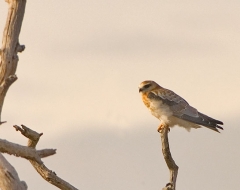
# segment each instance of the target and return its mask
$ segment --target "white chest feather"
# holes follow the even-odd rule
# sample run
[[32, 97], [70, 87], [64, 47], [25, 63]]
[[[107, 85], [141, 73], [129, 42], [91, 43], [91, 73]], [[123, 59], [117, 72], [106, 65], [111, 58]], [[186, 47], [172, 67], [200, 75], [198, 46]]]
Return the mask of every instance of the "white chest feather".
[[151, 111], [152, 115], [153, 115], [160, 120], [165, 123], [169, 123], [169, 117], [173, 115], [172, 114], [171, 110], [170, 110], [168, 105], [161, 103], [163, 102], [158, 100], [154, 100], [150, 102], [149, 110]]

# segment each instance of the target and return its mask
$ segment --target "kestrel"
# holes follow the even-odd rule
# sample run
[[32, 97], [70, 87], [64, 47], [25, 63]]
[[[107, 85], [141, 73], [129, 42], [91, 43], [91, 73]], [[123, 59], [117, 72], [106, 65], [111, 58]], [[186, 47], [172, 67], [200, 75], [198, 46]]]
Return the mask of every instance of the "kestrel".
[[163, 127], [172, 127], [176, 125], [186, 128], [189, 132], [191, 128], [199, 128], [202, 126], [206, 127], [219, 133], [218, 129], [224, 129], [218, 124], [223, 125], [223, 122], [219, 121], [201, 113], [196, 109], [188, 104], [188, 102], [178, 95], [172, 91], [162, 87], [155, 82], [149, 80], [147, 81], [143, 81], [139, 86], [139, 92], [141, 93], [143, 102], [153, 115], [161, 121], [161, 123], [158, 129], [159, 133]]

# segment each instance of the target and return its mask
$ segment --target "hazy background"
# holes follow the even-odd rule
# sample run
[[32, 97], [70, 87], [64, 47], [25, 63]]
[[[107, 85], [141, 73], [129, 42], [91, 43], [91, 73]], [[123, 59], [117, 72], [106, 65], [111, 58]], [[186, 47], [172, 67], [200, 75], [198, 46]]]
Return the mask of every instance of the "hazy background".
[[[18, 79], [9, 89], [3, 108], [2, 119], [8, 122], [0, 127], [0, 138], [26, 145], [27, 140], [11, 127], [15, 124], [23, 124], [39, 132], [44, 133], [37, 148], [57, 148], [57, 154], [43, 160], [48, 167], [77, 188], [84, 190], [160, 190], [168, 181], [169, 173], [161, 152], [160, 136], [157, 132], [159, 121], [150, 114], [141, 101], [138, 91], [139, 83], [147, 79], [154, 80], [164, 87], [171, 89], [186, 99], [189, 103], [200, 111], [224, 122], [224, 130], [220, 135], [205, 128], [188, 132], [178, 127], [173, 128], [169, 134], [172, 155], [180, 168], [177, 183], [177, 189], [182, 190], [192, 189], [197, 190], [238, 190], [240, 186], [240, 152], [239, 148], [240, 116], [240, 1], [214, 0], [191, 1], [135, 0], [129, 1], [121, 0], [107, 0], [63, 1], [44, 0], [40, 1], [28, 1], [19, 43], [26, 45], [26, 50], [21, 54], [17, 72]], [[28, 184], [30, 190], [57, 189], [43, 180], [26, 160], [10, 156], [6, 156], [18, 172], [20, 178]], [[3, 32], [7, 14], [7, 4], [2, 0], [0, 4], [0, 32]]]

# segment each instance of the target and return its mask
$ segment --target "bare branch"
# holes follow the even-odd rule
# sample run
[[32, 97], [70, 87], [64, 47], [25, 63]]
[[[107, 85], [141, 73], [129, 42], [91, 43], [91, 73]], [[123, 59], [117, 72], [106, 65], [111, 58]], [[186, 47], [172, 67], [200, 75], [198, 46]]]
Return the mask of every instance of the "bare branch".
[[176, 183], [178, 171], [178, 167], [173, 159], [171, 154], [169, 145], [168, 138], [169, 127], [167, 126], [163, 128], [162, 129], [160, 133], [161, 134], [162, 148], [163, 155], [170, 172], [170, 182], [161, 190], [175, 190], [176, 188]]
[[38, 133], [23, 125], [20, 125], [23, 127], [20, 127], [16, 125], [12, 126], [17, 130], [15, 131], [20, 131], [22, 135], [23, 135], [30, 140], [28, 142], [28, 147], [30, 147], [35, 148], [40, 138], [43, 134], [44, 133]]
[[[37, 161], [29, 160], [38, 173], [47, 181], [52, 184], [61, 189], [68, 190], [77, 190], [77, 188], [76, 188], [56, 175], [56, 173], [48, 169], [43, 163], [41, 164], [40, 165]], [[28, 143], [28, 147], [35, 148], [39, 140], [42, 135], [42, 133], [38, 133], [23, 125], [20, 125], [23, 127], [16, 126], [15, 124], [14, 128], [18, 131], [20, 131], [23, 135], [29, 139]]]
[[1, 153], [0, 155], [0, 189], [3, 190], [7, 190], [11, 189], [12, 190], [27, 190], [27, 185], [24, 181], [20, 181], [20, 180], [16, 171], [4, 157]]
[[23, 19], [25, 10], [26, 0], [7, 0], [5, 1], [9, 4], [8, 15], [3, 35], [1, 51], [0, 52], [0, 123], [2, 123], [1, 120], [1, 116], [2, 108], [6, 93], [7, 93], [9, 87], [17, 78], [15, 74], [17, 68], [18, 58], [18, 52], [22, 52], [25, 48], [25, 46], [19, 44], [19, 36]]
[[[1, 114], [4, 101], [7, 92], [12, 83], [17, 80], [15, 73], [17, 68], [18, 58], [18, 52], [22, 52], [26, 47], [19, 44], [19, 36], [25, 10], [26, 0], [4, 0], [9, 4], [8, 15], [4, 30], [2, 41], [2, 46], [0, 50], [0, 125], [6, 121], [1, 121]], [[24, 190], [28, 188], [25, 182], [21, 182], [16, 171], [7, 161], [0, 153], [0, 190], [6, 190], [10, 189], [15, 190], [19, 190], [17, 189]], [[2, 150], [6, 144], [7, 146], [4, 151], [7, 152], [12, 150], [10, 143], [5, 142], [0, 144]], [[16, 155], [20, 156], [22, 152], [20, 150]], [[10, 148], [10, 150], [7, 149]]]
[[[3, 35], [2, 46], [0, 50], [0, 124], [5, 123], [1, 121], [1, 114], [4, 101], [7, 92], [12, 83], [18, 79], [15, 74], [19, 58], [18, 57], [18, 53], [23, 51], [25, 48], [25, 46], [19, 44], [19, 36], [24, 15], [26, 3], [26, 0], [5, 0], [9, 5], [7, 21], [5, 26]], [[36, 151], [35, 148], [41, 135], [31, 130], [24, 126], [21, 127], [15, 126], [15, 129], [21, 131], [21, 133], [29, 139], [28, 148], [17, 144], [11, 143], [5, 140], [0, 140], [0, 151], [5, 152], [9, 154], [13, 154], [16, 156], [20, 156], [29, 160], [40, 175], [46, 180], [61, 189], [77, 189], [71, 185], [60, 178], [56, 176], [56, 174], [48, 169], [42, 162], [40, 157], [45, 157], [50, 155], [55, 154], [55, 150]], [[7, 176], [10, 176], [9, 179], [11, 178], [11, 174], [5, 173], [5, 166], [7, 169], [7, 165], [3, 165], [2, 169], [0, 166], [0, 174]], [[23, 189], [19, 187], [21, 186], [11, 187], [8, 188], [8, 184], [4, 184], [0, 189]], [[1, 177], [0, 181], [4, 183], [5, 181]]]
[[36, 151], [35, 149], [25, 146], [24, 146], [10, 142], [9, 141], [0, 139], [0, 152], [5, 153], [9, 153], [7, 154], [13, 155], [17, 157], [21, 157], [29, 160], [33, 160], [39, 163], [40, 164], [42, 164], [41, 157], [46, 157], [52, 155], [56, 153], [56, 150], [54, 149], [48, 149], [40, 150]]
[[56, 149], [41, 149], [43, 150], [38, 150], [36, 151], [38, 156], [41, 158], [45, 158], [49, 156], [53, 156], [52, 155], [56, 154]]

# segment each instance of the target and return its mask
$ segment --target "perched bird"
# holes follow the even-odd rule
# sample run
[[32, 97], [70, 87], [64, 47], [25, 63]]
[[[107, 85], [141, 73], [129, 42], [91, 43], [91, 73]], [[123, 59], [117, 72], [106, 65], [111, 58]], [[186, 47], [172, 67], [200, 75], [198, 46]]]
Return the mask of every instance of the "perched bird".
[[219, 121], [201, 113], [196, 109], [188, 104], [188, 102], [178, 95], [172, 91], [162, 87], [153, 81], [148, 80], [142, 82], [139, 86], [139, 93], [141, 93], [143, 102], [153, 115], [161, 121], [158, 131], [159, 133], [165, 127], [172, 127], [175, 125], [186, 128], [189, 132], [191, 128], [199, 128], [202, 126], [206, 127], [219, 133], [218, 129], [224, 129], [218, 125], [223, 125], [223, 122]]

